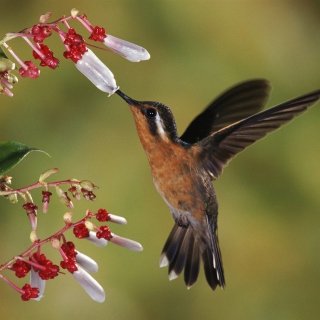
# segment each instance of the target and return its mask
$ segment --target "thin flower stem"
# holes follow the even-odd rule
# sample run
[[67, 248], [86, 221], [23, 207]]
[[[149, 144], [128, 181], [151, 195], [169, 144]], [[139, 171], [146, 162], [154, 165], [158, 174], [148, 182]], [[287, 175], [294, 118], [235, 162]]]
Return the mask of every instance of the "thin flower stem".
[[30, 46], [40, 57], [42, 60], [45, 59], [45, 55], [38, 49], [39, 48], [35, 46], [28, 38], [24, 37], [22, 37]]
[[78, 16], [74, 19], [76, 19], [91, 33], [93, 30], [93, 28], [91, 24], [90, 24], [84, 19]]
[[57, 27], [53, 28], [51, 28], [59, 34], [60, 38], [61, 39], [64, 46], [66, 50], [68, 50], [68, 46], [65, 44], [64, 43], [65, 40], [67, 35], [64, 31], [61, 30]]
[[9, 190], [7, 191], [0, 191], [0, 196], [4, 196], [17, 193], [20, 195], [26, 192], [37, 188], [44, 187], [53, 187], [58, 186], [62, 184], [69, 184], [71, 185], [80, 184], [80, 181], [74, 181], [70, 179], [66, 180], [65, 180], [54, 182], [46, 182], [44, 183], [39, 181], [29, 186], [21, 188]]
[[[19, 32], [13, 33], [7, 33], [4, 38], [0, 40], [0, 46], [3, 45], [5, 46], [5, 43], [15, 38], [20, 37], [21, 37], [23, 33], [23, 36], [28, 37], [33, 37], [29, 32], [30, 32], [32, 28], [27, 28]], [[28, 32], [25, 32], [27, 31], [28, 29]]]
[[47, 23], [40, 23], [37, 25], [41, 26], [45, 26], [53, 28], [54, 27], [58, 24], [62, 22], [63, 24], [65, 20], [66, 21], [74, 19], [76, 19], [70, 15], [71, 16], [63, 17], [55, 21], [49, 23], [45, 22]]
[[64, 41], [67, 34], [67, 33], [63, 31], [57, 26], [53, 27], [51, 29], [59, 34], [59, 35], [63, 41]]
[[1, 274], [0, 273], [0, 278], [6, 282], [8, 284], [14, 289], [20, 293], [23, 294], [24, 292], [24, 290], [23, 290], [12, 283], [11, 281]]
[[[15, 37], [19, 37], [23, 36], [24, 37], [28, 37], [33, 38], [33, 35], [27, 32], [25, 32], [25, 30], [21, 32], [9, 33], [8, 33], [5, 35], [11, 38]], [[30, 30], [31, 30], [31, 28], [27, 28]]]
[[[32, 38], [33, 36], [31, 33], [32, 27], [28, 27], [18, 32], [7, 33], [4, 38], [0, 40], [0, 46], [2, 45], [6, 46], [5, 45], [6, 42], [18, 37], [21, 37], [23, 34], [23, 37], [28, 37]], [[70, 15], [71, 16], [63, 17], [55, 21], [48, 23], [39, 23], [38, 25], [42, 27], [49, 27], [53, 29], [60, 23], [65, 21], [75, 19], [75, 18]]]
[[41, 265], [38, 263], [36, 263], [31, 260], [24, 259], [24, 258], [20, 256], [17, 256], [13, 259], [23, 261], [36, 268], [41, 270], [45, 270], [45, 267]]
[[27, 68], [27, 67], [21, 59], [15, 54], [11, 48], [7, 43], [3, 43], [4, 47], [7, 49], [20, 65], [20, 66], [26, 70]]

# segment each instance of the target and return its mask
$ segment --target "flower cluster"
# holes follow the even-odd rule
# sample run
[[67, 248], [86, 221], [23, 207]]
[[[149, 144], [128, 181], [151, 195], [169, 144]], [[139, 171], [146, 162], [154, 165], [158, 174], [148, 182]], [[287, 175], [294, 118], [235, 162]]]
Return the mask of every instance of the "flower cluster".
[[[62, 184], [70, 184], [71, 186], [69, 190], [77, 200], [80, 198], [80, 193], [84, 193], [84, 198], [90, 200], [94, 200], [95, 196], [92, 191], [97, 188], [94, 184], [87, 180], [80, 181], [73, 179], [54, 182], [46, 182], [45, 179], [51, 174], [58, 171], [55, 169], [51, 169], [42, 174], [38, 182], [30, 186], [18, 189], [11, 189], [5, 184], [12, 179], [6, 176], [0, 177], [0, 194], [7, 197], [13, 194], [21, 196], [26, 202], [23, 207], [26, 211], [30, 221], [32, 230], [30, 237], [32, 244], [27, 250], [6, 263], [0, 265], [0, 278], [21, 294], [21, 300], [26, 301], [31, 299], [39, 300], [43, 297], [46, 281], [51, 280], [60, 275], [65, 273], [60, 270], [65, 270], [73, 276], [86, 291], [92, 299], [98, 302], [103, 302], [105, 299], [105, 293], [101, 285], [88, 273], [93, 273], [98, 271], [98, 266], [96, 262], [86, 255], [78, 251], [73, 241], [68, 241], [65, 234], [67, 230], [72, 229], [75, 237], [79, 239], [85, 239], [100, 247], [106, 246], [109, 241], [116, 244], [134, 251], [142, 251], [142, 246], [138, 242], [118, 236], [112, 232], [106, 223], [111, 222], [119, 224], [127, 224], [126, 219], [109, 213], [106, 209], [99, 209], [95, 214], [88, 209], [83, 219], [76, 222], [72, 221], [73, 212], [66, 212], [63, 217], [64, 221], [64, 226], [59, 231], [48, 237], [42, 240], [38, 239], [36, 232], [37, 223], [36, 223], [38, 206], [31, 201], [27, 201], [26, 194], [31, 198], [29, 191], [36, 188], [43, 187], [47, 189], [42, 192], [43, 196], [43, 211], [47, 213], [48, 205], [52, 193], [48, 191], [48, 187], [55, 187], [60, 201], [69, 208], [73, 208], [73, 205], [67, 193], [62, 191], [59, 186]], [[26, 284], [21, 288], [16, 285], [2, 274], [4, 270], [12, 270], [17, 278], [23, 278], [30, 273], [30, 284]], [[48, 259], [44, 251], [47, 243], [51, 243], [51, 248], [59, 251], [61, 258], [60, 263], [55, 264], [52, 260]], [[94, 224], [93, 219], [97, 221]], [[99, 226], [100, 223], [104, 224]]]
[[33, 201], [30, 191], [37, 188], [43, 188], [46, 190], [42, 190], [42, 209], [43, 213], [47, 212], [52, 194], [49, 190], [50, 187], [55, 187], [57, 196], [61, 203], [70, 209], [75, 208], [67, 192], [63, 191], [59, 186], [66, 184], [70, 186], [68, 190], [76, 200], [81, 200], [81, 193], [85, 200], [95, 201], [96, 197], [93, 191], [99, 188], [88, 180], [84, 180], [80, 181], [75, 179], [64, 180], [60, 181], [50, 182], [45, 181], [45, 179], [54, 173], [58, 172], [57, 167], [46, 171], [42, 174], [37, 182], [29, 186], [23, 188], [13, 189], [8, 186], [11, 182], [11, 177], [5, 176], [0, 177], [0, 196], [6, 197], [13, 203], [18, 203], [18, 195], [21, 196], [25, 203], [21, 206], [25, 209], [31, 224], [32, 230], [36, 230], [37, 226], [37, 215], [38, 207]]
[[[24, 39], [31, 48], [34, 59], [40, 60], [40, 66], [54, 69], [59, 66], [59, 59], [55, 57], [53, 51], [46, 45], [42, 43], [53, 34], [58, 34], [66, 50], [63, 54], [64, 58], [72, 60], [75, 64], [76, 68], [86, 76], [96, 87], [110, 95], [114, 93], [118, 88], [113, 74], [108, 67], [104, 65], [98, 57], [88, 48], [88, 44], [80, 34], [68, 24], [68, 20], [76, 20], [82, 24], [90, 34], [89, 40], [97, 41], [107, 46], [109, 50], [123, 57], [132, 62], [138, 62], [142, 60], [148, 60], [150, 56], [147, 50], [139, 46], [124, 40], [115, 37], [106, 33], [105, 29], [101, 27], [92, 25], [85, 15], [79, 15], [77, 9], [72, 9], [70, 15], [66, 17], [65, 16], [53, 22], [47, 21], [51, 18], [51, 13], [44, 14], [40, 17], [40, 21], [32, 27], [26, 28], [20, 32], [12, 33], [7, 33], [4, 38], [0, 41], [0, 45], [6, 48], [15, 59], [20, 66], [19, 73], [22, 77], [37, 78], [40, 74], [39, 68], [31, 61], [22, 61], [7, 43], [8, 41], [18, 37]], [[15, 68], [15, 64], [8, 59], [3, 53], [4, 58], [0, 58], [0, 92], [12, 96], [12, 84], [18, 81], [16, 77], [10, 73]], [[61, 26], [67, 29], [62, 31]]]

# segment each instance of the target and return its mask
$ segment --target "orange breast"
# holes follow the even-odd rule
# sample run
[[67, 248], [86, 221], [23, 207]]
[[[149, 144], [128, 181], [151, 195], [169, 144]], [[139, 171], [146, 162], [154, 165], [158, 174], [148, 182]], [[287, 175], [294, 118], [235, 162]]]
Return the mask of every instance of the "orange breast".
[[199, 166], [197, 154], [199, 153], [199, 148], [195, 147], [187, 149], [183, 148], [179, 143], [174, 143], [169, 136], [156, 136], [152, 135], [146, 122], [139, 111], [132, 107], [131, 109], [134, 115], [138, 134], [141, 142], [148, 158], [155, 186], [160, 194], [173, 212], [177, 212], [182, 215], [187, 214], [191, 215], [198, 220], [204, 219], [206, 207], [206, 203], [211, 191], [213, 192], [212, 186], [210, 181], [209, 190], [203, 180], [208, 180], [207, 173]]
[[148, 157], [155, 186], [160, 194], [172, 210], [173, 208], [183, 214], [187, 212], [193, 215], [193, 217], [200, 220], [204, 217], [205, 207], [205, 200], [207, 191], [203, 183], [202, 172], [198, 167], [194, 153], [178, 145], [160, 146], [156, 152], [149, 153]]

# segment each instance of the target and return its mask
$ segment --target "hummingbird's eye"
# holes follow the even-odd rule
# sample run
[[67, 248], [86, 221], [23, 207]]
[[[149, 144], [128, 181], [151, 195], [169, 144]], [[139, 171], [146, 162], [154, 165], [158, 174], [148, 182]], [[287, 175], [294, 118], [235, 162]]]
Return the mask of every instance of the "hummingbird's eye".
[[149, 118], [153, 118], [157, 115], [157, 111], [156, 110], [152, 108], [149, 108], [145, 110], [145, 115]]

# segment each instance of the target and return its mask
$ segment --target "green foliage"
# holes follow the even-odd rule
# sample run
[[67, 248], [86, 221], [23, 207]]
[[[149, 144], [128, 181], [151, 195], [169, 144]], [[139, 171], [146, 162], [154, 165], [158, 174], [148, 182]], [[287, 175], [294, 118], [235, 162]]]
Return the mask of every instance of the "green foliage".
[[17, 142], [9, 141], [5, 141], [7, 142], [1, 142], [0, 145], [0, 175], [2, 175], [19, 163], [26, 155], [33, 151], [34, 151], [45, 152], [41, 150], [36, 148], [29, 147], [21, 143]]
[[4, 52], [1, 46], [0, 48], [0, 58], [3, 58], [8, 59], [8, 58]]

